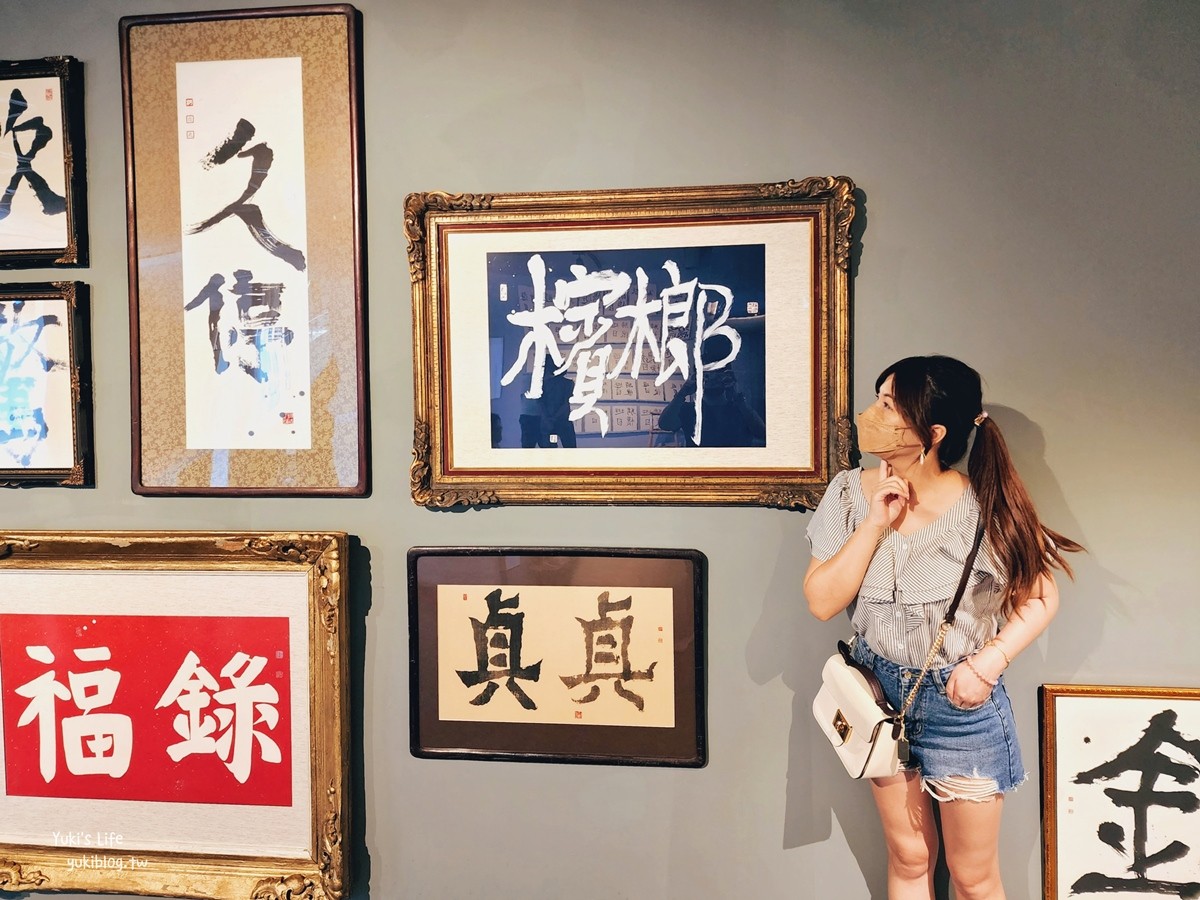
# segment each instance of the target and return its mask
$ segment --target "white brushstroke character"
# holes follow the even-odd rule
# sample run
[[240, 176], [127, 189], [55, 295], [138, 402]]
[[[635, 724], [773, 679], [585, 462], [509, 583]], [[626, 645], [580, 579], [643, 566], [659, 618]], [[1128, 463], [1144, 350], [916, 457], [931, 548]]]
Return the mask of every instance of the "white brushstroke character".
[[[277, 743], [256, 726], [263, 725], [273, 730], [279, 722], [278, 693], [270, 684], [253, 684], [267, 663], [266, 657], [253, 657], [238, 651], [221, 670], [221, 677], [232, 682], [233, 687], [221, 690], [218, 682], [200, 662], [199, 655], [190, 650], [165, 692], [156, 704], [155, 709], [176, 705], [183, 711], [173, 719], [173, 727], [183, 740], [166, 748], [168, 755], [176, 762], [190, 755], [208, 753], [217, 755], [240, 784], [247, 781], [251, 771], [254, 743], [258, 743], [262, 761], [269, 763], [281, 763], [282, 754]], [[211, 715], [204, 715], [214, 700], [218, 704]]]
[[629, 374], [636, 379], [639, 375], [642, 362], [643, 349], [648, 350], [655, 363], [661, 364], [662, 354], [659, 338], [650, 319], [663, 311], [663, 300], [655, 295], [644, 270], [639, 266], [636, 270], [637, 294], [635, 303], [623, 306], [614, 311], [617, 318], [631, 319], [628, 337], [618, 361], [607, 377], [616, 378], [629, 365]]
[[[693, 373], [712, 372], [733, 364], [741, 346], [741, 336], [734, 328], [726, 324], [733, 304], [733, 292], [727, 287], [715, 284], [700, 284], [696, 278], [681, 284], [678, 264], [669, 260], [662, 265], [671, 277], [671, 286], [663, 290], [663, 322], [661, 351], [663, 364], [654, 384], [661, 386], [678, 370], [687, 381]], [[718, 361], [702, 359], [702, 347], [709, 338], [718, 335], [726, 337], [730, 345], [727, 355]], [[703, 378], [696, 378], [696, 417], [690, 438], [696, 446], [702, 443]], [[683, 330], [690, 338], [690, 344], [682, 337], [671, 336], [672, 329]], [[706, 324], [706, 316], [715, 316], [711, 322]], [[710, 292], [718, 298], [712, 300]]]
[[[608, 433], [608, 416], [597, 403], [601, 398], [605, 379], [614, 379], [627, 368], [635, 379], [640, 373], [645, 348], [659, 368], [655, 384], [660, 387], [678, 371], [686, 380], [692, 372], [715, 370], [731, 364], [740, 349], [740, 335], [726, 323], [732, 307], [733, 293], [727, 286], [700, 283], [697, 277], [681, 284], [678, 264], [667, 259], [662, 266], [672, 283], [653, 300], [646, 273], [640, 266], [636, 270], [636, 302], [613, 308], [612, 316], [631, 319], [629, 334], [615, 366], [609, 367], [614, 348], [608, 344], [597, 346], [616, 320], [601, 313], [629, 294], [634, 280], [628, 274], [607, 269], [590, 272], [580, 263], [569, 267], [574, 280], [556, 279], [552, 299], [547, 302], [547, 268], [541, 255], [533, 254], [527, 264], [533, 283], [533, 307], [508, 313], [509, 323], [526, 329], [514, 361], [501, 380], [501, 385], [511, 385], [518, 373], [532, 364], [527, 400], [541, 398], [548, 359], [555, 375], [574, 369], [576, 382], [571, 397], [570, 421], [577, 421], [593, 411], [598, 415], [601, 437]], [[702, 362], [699, 349], [705, 340], [717, 334], [728, 338], [730, 349], [726, 359]], [[656, 336], [650, 317], [661, 313], [662, 329]], [[692, 438], [699, 444], [702, 424], [698, 416]], [[559, 346], [560, 339], [570, 347], [564, 358]], [[574, 304], [578, 300], [591, 297], [590, 303]], [[696, 394], [701, 400], [702, 386]]]
[[[93, 712], [112, 703], [121, 678], [120, 673], [110, 667], [81, 673], [67, 671], [69, 688], [56, 679], [55, 671], [51, 670], [15, 689], [15, 693], [31, 700], [17, 722], [19, 728], [38, 720], [40, 774], [48, 784], [56, 775], [57, 765], [56, 700], [72, 701], [82, 714], [63, 718], [61, 724], [64, 756], [68, 770], [75, 775], [105, 774], [114, 778], [122, 777], [128, 771], [133, 749], [132, 721], [129, 715]], [[77, 648], [73, 654], [82, 662], [102, 662], [112, 659], [109, 647]], [[45, 645], [32, 645], [25, 648], [26, 654], [35, 661], [49, 665], [55, 662], [54, 653]]]
[[[561, 374], [572, 368], [578, 372], [571, 400], [570, 422], [577, 421], [593, 410], [601, 417], [601, 434], [607, 431], [607, 417], [594, 405], [601, 395], [611, 348], [606, 345], [596, 350], [596, 345], [612, 327], [613, 319], [601, 313], [628, 293], [632, 280], [628, 274], [607, 270], [590, 272], [580, 263], [569, 267], [574, 280], [556, 279], [552, 299], [547, 303], [546, 264], [540, 254], [533, 254], [527, 263], [534, 289], [532, 309], [512, 311], [507, 317], [510, 323], [527, 329], [512, 365], [501, 379], [501, 385], [509, 385], [532, 360], [530, 387], [524, 396], [534, 401], [542, 396], [547, 360], [553, 361], [553, 374]], [[559, 348], [559, 339], [571, 346], [565, 358]], [[577, 304], [573, 301], [595, 296], [589, 303]]]
[[501, 378], [501, 385], [508, 386], [532, 359], [533, 366], [529, 388], [524, 395], [527, 399], [534, 400], [541, 398], [544, 373], [547, 357], [559, 368], [565, 363], [558, 348], [557, 341], [551, 327], [564, 321], [563, 310], [552, 303], [546, 304], [546, 265], [540, 254], [534, 254], [528, 261], [527, 266], [533, 281], [534, 293], [531, 310], [520, 309], [509, 313], [507, 319], [512, 324], [526, 329], [513, 364]]

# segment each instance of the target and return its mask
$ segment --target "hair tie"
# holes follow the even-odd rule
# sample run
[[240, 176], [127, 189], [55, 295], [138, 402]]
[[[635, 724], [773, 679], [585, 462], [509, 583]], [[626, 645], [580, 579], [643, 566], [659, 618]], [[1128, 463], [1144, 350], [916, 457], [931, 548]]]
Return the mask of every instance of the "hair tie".
[[980, 413], [979, 415], [974, 418], [974, 425], [977, 427], [981, 425], [985, 419], [989, 418], [989, 413], [985, 410]]

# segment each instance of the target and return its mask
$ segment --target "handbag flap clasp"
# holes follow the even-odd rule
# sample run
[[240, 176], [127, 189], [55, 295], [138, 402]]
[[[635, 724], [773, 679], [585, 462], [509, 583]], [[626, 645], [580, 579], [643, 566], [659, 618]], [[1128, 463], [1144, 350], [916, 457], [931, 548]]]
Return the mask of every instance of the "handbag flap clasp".
[[842, 743], [846, 742], [853, 730], [853, 728], [844, 716], [841, 710], [838, 708], [832, 722], [832, 727], [841, 739]]

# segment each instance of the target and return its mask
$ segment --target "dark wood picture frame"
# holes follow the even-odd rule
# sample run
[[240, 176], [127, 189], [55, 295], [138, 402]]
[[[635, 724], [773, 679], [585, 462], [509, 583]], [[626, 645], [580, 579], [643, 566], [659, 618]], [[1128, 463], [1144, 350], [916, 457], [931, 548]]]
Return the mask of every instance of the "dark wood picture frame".
[[700, 767], [707, 763], [705, 656], [705, 606], [707, 559], [700, 551], [581, 548], [415, 547], [408, 552], [410, 632], [411, 751], [416, 757], [687, 767]]
[[[87, 266], [89, 249], [88, 232], [83, 63], [70, 56], [57, 56], [30, 60], [0, 61], [0, 89], [3, 93], [3, 124], [0, 159], [13, 163], [12, 171], [2, 173], [8, 194], [0, 221], [0, 269]], [[47, 168], [42, 162], [53, 153], [57, 159]], [[64, 227], [61, 234], [56, 226], [61, 214]], [[24, 208], [14, 212], [9, 204], [19, 204]]]
[[1039, 687], [1039, 714], [1043, 848], [1043, 896], [1048, 900], [1090, 896], [1196, 896], [1200, 889], [1200, 853], [1194, 843], [1200, 811], [1197, 807], [1196, 772], [1200, 765], [1200, 687], [1165, 687], [1081, 684], [1044, 684]]
[[132, 490], [145, 495], [363, 496], [369, 492], [366, 365], [360, 13], [348, 3], [169, 15], [127, 16], [120, 23], [127, 185], [132, 367]]

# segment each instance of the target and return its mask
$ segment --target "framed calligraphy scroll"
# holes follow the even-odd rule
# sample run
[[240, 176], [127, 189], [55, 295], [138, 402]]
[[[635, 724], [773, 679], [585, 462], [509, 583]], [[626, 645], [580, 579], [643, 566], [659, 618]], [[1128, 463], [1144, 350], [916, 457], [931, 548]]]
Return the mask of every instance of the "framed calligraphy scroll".
[[0, 890], [85, 891], [214, 898], [283, 897], [341, 898], [347, 890], [348, 753], [346, 637], [346, 536], [342, 534], [41, 532], [0, 535], [0, 745], [4, 775], [0, 790]]
[[854, 184], [847, 178], [822, 177], [772, 184], [593, 192], [482, 195], [410, 194], [405, 216], [414, 301], [415, 430], [411, 490], [416, 503], [432, 507], [502, 503], [702, 503], [814, 508], [833, 474], [849, 465], [848, 290]]
[[44, 484], [85, 487], [93, 482], [91, 371], [87, 285], [77, 282], [0, 284], [0, 484], [11, 487]]
[[1200, 766], [1200, 688], [1175, 688], [1049, 684], [1040, 687], [1044, 858], [1044, 896], [1050, 900], [1080, 897], [1200, 896], [1200, 798], [1196, 787]]
[[359, 16], [353, 7], [341, 4], [122, 18], [120, 26], [125, 113], [131, 325], [132, 330], [133, 490], [143, 494], [286, 495], [361, 495], [368, 492], [363, 298]]
[[73, 57], [49, 57], [35, 60], [0, 61], [0, 90], [3, 94], [4, 123], [0, 131], [0, 178], [5, 187], [0, 200], [0, 269], [85, 266], [88, 262], [88, 246], [83, 65]]
[[699, 551], [553, 548], [417, 548], [409, 550], [411, 750], [416, 757], [695, 767], [706, 764], [704, 621], [706, 559]]

